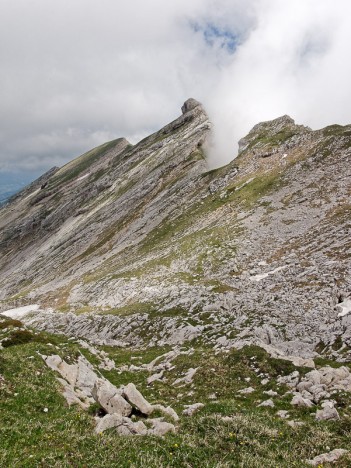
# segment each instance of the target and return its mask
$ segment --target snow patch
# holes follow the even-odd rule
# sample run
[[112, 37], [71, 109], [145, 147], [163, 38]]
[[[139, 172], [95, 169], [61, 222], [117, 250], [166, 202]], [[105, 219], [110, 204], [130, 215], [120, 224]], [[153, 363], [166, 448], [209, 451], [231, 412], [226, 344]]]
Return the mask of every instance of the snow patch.
[[77, 181], [83, 180], [84, 179], [90, 175], [90, 173], [88, 173], [84, 175], [78, 178], [77, 177]]
[[260, 281], [263, 279], [267, 278], [267, 277], [276, 273], [286, 268], [287, 268], [286, 264], [285, 266], [282, 266], [275, 269], [266, 273], [260, 274], [250, 277], [250, 280], [253, 281]]
[[32, 304], [34, 305], [30, 305], [12, 309], [0, 312], [1, 314], [14, 319], [18, 319], [23, 317], [29, 313], [34, 311], [38, 311], [40, 306], [37, 304]]
[[351, 299], [345, 299], [345, 300], [336, 306], [338, 307], [336, 308], [341, 309], [341, 311], [338, 315], [338, 317], [343, 317], [351, 313]]

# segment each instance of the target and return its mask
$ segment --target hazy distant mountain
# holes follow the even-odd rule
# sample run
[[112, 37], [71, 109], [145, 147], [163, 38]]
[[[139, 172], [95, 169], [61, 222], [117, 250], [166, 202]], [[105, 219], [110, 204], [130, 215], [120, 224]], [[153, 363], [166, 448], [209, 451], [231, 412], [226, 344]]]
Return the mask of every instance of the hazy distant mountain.
[[38, 173], [28, 172], [0, 172], [0, 204], [6, 201], [10, 197], [19, 191], [26, 186], [31, 182], [37, 177]]

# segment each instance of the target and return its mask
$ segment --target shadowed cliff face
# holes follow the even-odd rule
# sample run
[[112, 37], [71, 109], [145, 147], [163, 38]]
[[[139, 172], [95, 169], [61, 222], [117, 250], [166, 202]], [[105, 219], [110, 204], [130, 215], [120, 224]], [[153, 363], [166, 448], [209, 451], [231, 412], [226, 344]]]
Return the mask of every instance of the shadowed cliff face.
[[316, 352], [335, 353], [344, 342], [343, 357], [347, 356], [351, 338], [349, 313], [341, 314], [350, 294], [350, 190], [351, 127], [332, 126], [317, 131], [298, 125], [288, 116], [256, 125], [239, 144], [239, 157], [225, 167], [208, 172], [204, 152], [211, 125], [202, 106], [192, 98], [183, 105], [181, 117], [133, 147], [124, 139], [115, 140], [89, 152], [30, 186], [0, 211], [1, 244], [0, 275], [2, 305], [39, 303], [43, 310], [50, 305], [55, 311], [42, 311], [27, 320], [35, 326], [113, 344], [176, 344], [198, 337], [215, 346], [227, 348], [254, 342], [283, 353], [309, 357]]

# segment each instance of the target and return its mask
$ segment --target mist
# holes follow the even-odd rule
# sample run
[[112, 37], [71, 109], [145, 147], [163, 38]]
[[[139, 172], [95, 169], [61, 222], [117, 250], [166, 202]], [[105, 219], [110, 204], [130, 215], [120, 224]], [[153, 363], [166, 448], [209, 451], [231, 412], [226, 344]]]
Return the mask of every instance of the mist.
[[237, 143], [256, 123], [288, 114], [298, 123], [317, 128], [336, 123], [343, 124], [351, 123], [351, 64], [349, 57], [351, 30], [348, 23], [351, 12], [351, 4], [345, 0], [298, 0], [289, 3], [278, 0], [194, 0], [190, 3], [184, 0], [166, 2], [151, 0], [147, 4], [139, 0], [122, 1], [104, 0], [98, 3], [92, 0], [61, 1], [15, 0], [2, 5], [0, 36], [0, 57], [2, 68], [0, 79], [0, 171], [44, 171], [55, 165], [61, 165], [93, 147], [112, 139], [124, 136], [134, 143], [165, 125], [180, 114], [180, 107], [187, 98], [194, 97], [203, 103], [213, 123], [213, 136], [209, 154], [209, 167], [218, 167], [231, 161], [237, 154]]

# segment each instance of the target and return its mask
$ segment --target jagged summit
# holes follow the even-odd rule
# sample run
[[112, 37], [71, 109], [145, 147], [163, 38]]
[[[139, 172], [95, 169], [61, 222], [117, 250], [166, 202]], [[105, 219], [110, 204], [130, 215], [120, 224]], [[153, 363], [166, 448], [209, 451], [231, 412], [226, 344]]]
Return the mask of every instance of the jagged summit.
[[190, 111], [200, 106], [202, 107], [202, 104], [193, 98], [189, 98], [183, 105], [181, 108], [183, 114], [185, 114]]

